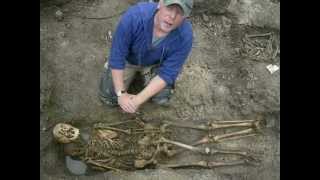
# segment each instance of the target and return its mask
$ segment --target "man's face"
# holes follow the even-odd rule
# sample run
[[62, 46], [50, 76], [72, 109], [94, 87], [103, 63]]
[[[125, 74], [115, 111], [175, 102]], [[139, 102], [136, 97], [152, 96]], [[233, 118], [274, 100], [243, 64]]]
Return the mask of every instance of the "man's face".
[[168, 33], [178, 27], [183, 21], [185, 19], [182, 8], [177, 4], [173, 4], [168, 6], [162, 5], [164, 4], [160, 1], [158, 14], [158, 18], [159, 28], [163, 31], [167, 33]]

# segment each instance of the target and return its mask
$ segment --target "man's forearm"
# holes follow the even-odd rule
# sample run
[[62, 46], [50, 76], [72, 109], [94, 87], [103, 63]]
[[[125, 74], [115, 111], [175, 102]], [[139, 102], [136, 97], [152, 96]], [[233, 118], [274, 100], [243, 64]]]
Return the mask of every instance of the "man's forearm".
[[158, 76], [155, 76], [143, 90], [138, 94], [137, 93], [137, 97], [139, 104], [143, 104], [145, 102], [150, 98], [159, 92], [165, 87], [166, 87], [166, 82], [157, 75]]
[[114, 88], [115, 92], [121, 91], [119, 90], [124, 90], [125, 86], [124, 88], [123, 72], [123, 70], [117, 69], [113, 69], [111, 70], [112, 74], [113, 83], [115, 90]]

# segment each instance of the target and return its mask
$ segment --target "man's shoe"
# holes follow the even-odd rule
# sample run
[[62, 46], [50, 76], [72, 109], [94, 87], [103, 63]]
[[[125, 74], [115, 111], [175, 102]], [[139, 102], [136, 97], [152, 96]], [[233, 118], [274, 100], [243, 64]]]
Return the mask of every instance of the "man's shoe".
[[152, 102], [158, 105], [167, 107], [170, 106], [170, 102], [168, 98], [163, 98], [159, 99], [152, 99]]
[[107, 98], [100, 96], [99, 97], [100, 101], [105, 105], [112, 106], [116, 106], [119, 104], [117, 102], [110, 100], [107, 99]]

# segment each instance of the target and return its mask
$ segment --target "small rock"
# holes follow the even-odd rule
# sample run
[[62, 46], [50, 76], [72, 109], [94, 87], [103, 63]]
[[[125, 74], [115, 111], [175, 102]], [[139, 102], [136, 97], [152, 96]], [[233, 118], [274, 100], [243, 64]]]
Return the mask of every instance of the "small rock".
[[108, 34], [108, 36], [111, 41], [112, 39], [112, 33], [109, 29]]
[[110, 41], [112, 41], [112, 33], [109, 29], [108, 32], [105, 38], [107, 43]]
[[207, 15], [203, 14], [202, 17], [205, 22], [208, 22], [209, 21], [209, 17]]
[[66, 28], [70, 29], [71, 28], [71, 24], [70, 23], [66, 23], [65, 26]]
[[229, 95], [230, 94], [230, 90], [226, 87], [221, 85], [222, 86], [218, 86], [215, 90], [215, 93], [217, 97], [225, 97]]
[[278, 70], [279, 70], [279, 67], [276, 65], [269, 64], [269, 65], [265, 67], [269, 70], [269, 72], [272, 74]]
[[84, 162], [72, 159], [70, 156], [66, 156], [65, 159], [66, 164], [67, 168], [72, 174], [79, 175], [83, 175], [85, 174], [87, 169], [87, 165]]
[[234, 48], [235, 55], [236, 54], [240, 54], [240, 48]]
[[55, 16], [58, 21], [62, 21], [64, 17], [63, 16], [63, 12], [61, 10], [57, 10], [59, 11], [56, 11]]
[[231, 19], [228, 18], [224, 16], [222, 16], [222, 21], [224, 28], [229, 29], [231, 27], [232, 23]]
[[59, 31], [58, 36], [62, 38], [66, 37], [65, 32], [60, 32]]
[[69, 42], [67, 41], [63, 41], [61, 44], [62, 47], [64, 47], [68, 46]]

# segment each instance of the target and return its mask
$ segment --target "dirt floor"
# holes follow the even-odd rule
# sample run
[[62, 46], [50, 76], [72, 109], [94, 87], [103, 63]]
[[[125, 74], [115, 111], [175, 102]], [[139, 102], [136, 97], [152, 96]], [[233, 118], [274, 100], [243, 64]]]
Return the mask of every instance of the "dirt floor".
[[[114, 122], [128, 118], [129, 115], [121, 113], [118, 108], [109, 108], [102, 105], [97, 96], [99, 81], [111, 43], [107, 32], [113, 32], [121, 13], [129, 7], [133, 1], [117, 0], [89, 0], [47, 1], [43, 0], [40, 4], [40, 73], [41, 77], [40, 92], [40, 176], [42, 180], [61, 179], [208, 179], [230, 180], [234, 179], [259, 180], [273, 180], [280, 179], [280, 69], [272, 74], [265, 67], [271, 63], [280, 66], [280, 58], [277, 54], [272, 61], [255, 59], [239, 55], [241, 50], [242, 38], [247, 34], [274, 33], [276, 44], [280, 44], [278, 31], [272, 29], [251, 27], [233, 24], [233, 16], [209, 14], [194, 14], [191, 18], [195, 35], [192, 51], [176, 84], [175, 94], [171, 101], [171, 107], [160, 107], [149, 103], [141, 108], [143, 118], [157, 121], [168, 120], [179, 122], [187, 122], [202, 123], [212, 120], [227, 120], [252, 119], [261, 114], [267, 121], [266, 129], [262, 135], [221, 143], [218, 147], [239, 149], [252, 151], [259, 155], [262, 161], [258, 167], [248, 166], [223, 167], [214, 169], [181, 169], [177, 170], [163, 169], [148, 169], [131, 172], [113, 172], [99, 173], [83, 176], [72, 175], [67, 169], [61, 147], [53, 141], [51, 132], [54, 125], [59, 122], [67, 122], [77, 126], [85, 127], [97, 122]], [[188, 130], [181, 133], [187, 143], [197, 138], [198, 134]], [[177, 161], [200, 160], [199, 156], [189, 153], [177, 157]]]

